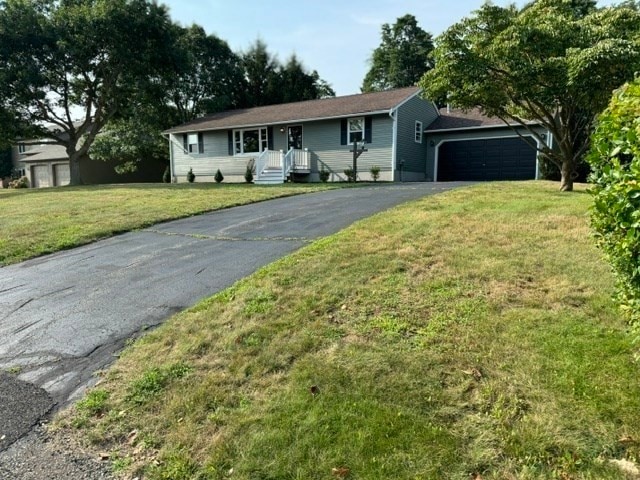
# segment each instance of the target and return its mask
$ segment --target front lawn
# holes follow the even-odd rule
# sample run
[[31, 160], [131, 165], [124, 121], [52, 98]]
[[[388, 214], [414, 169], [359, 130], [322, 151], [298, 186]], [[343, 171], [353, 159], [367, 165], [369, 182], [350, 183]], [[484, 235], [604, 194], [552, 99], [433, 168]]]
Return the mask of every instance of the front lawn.
[[196, 184], [167, 185], [163, 184], [137, 184], [133, 185], [115, 185], [18, 190], [0, 190], [0, 206], [2, 210], [2, 224], [0, 230], [0, 266], [87, 243], [119, 233], [145, 227], [155, 223], [228, 207], [246, 204], [273, 198], [339, 187], [341, 185], [305, 184], [287, 184], [275, 186]]
[[110, 449], [116, 468], [152, 479], [554, 479], [625, 479], [616, 461], [624, 461], [629, 469], [640, 460], [640, 373], [626, 329], [611, 298], [612, 277], [590, 237], [587, 213], [590, 197], [580, 185], [575, 193], [560, 193], [553, 182], [483, 184], [422, 199], [374, 216], [271, 265], [171, 320], [127, 349], [94, 391], [60, 422], [100, 449]]

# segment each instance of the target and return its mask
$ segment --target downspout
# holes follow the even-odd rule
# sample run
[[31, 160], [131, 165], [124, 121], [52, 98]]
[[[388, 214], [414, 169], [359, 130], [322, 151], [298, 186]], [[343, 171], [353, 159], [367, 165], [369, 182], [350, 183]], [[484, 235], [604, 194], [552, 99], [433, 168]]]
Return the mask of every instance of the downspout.
[[164, 137], [167, 139], [169, 144], [170, 164], [170, 168], [171, 182], [173, 183], [177, 183], [177, 180], [174, 173], [174, 169], [173, 150], [173, 143], [171, 140], [171, 133]]
[[389, 117], [393, 120], [392, 143], [392, 173], [391, 171], [392, 176], [391, 181], [395, 183], [395, 175], [397, 167], [397, 117], [395, 109], [391, 108], [389, 112]]

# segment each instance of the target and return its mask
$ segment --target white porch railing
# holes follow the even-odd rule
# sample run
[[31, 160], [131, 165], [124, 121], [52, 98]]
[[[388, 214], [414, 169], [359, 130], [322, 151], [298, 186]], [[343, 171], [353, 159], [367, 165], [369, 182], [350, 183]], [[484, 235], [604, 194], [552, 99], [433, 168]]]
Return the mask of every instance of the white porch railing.
[[310, 170], [310, 154], [308, 150], [290, 149], [285, 155], [282, 151], [264, 150], [257, 158], [255, 164], [256, 174], [258, 179], [268, 171], [270, 171], [269, 175], [272, 179], [276, 171], [281, 174], [282, 182], [293, 172], [297, 170]]
[[308, 149], [301, 150], [291, 148], [287, 153], [284, 158], [284, 172], [285, 178], [291, 171], [300, 170], [310, 170], [310, 155]]
[[265, 170], [270, 169], [282, 169], [283, 163], [283, 152], [281, 151], [265, 150], [260, 154], [256, 160], [256, 172], [259, 177]]

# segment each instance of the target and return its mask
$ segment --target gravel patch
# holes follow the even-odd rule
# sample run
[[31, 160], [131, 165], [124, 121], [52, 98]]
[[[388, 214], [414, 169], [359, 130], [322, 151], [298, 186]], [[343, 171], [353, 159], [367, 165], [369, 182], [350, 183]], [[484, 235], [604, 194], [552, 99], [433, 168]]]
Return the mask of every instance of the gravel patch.
[[32, 384], [20, 380], [11, 375], [0, 371], [0, 451], [6, 448], [29, 431], [53, 406], [53, 401], [46, 391]]
[[50, 435], [42, 425], [38, 425], [27, 435], [11, 445], [7, 450], [0, 452], [0, 480], [48, 480], [55, 479], [78, 480], [112, 480], [108, 461], [102, 461], [81, 450], [72, 439], [61, 434]]

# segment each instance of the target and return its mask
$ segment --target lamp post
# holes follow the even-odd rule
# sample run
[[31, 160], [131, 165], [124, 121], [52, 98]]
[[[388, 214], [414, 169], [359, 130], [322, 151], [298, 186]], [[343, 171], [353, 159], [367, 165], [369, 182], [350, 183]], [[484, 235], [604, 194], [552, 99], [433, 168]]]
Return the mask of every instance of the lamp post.
[[363, 138], [361, 148], [358, 148], [358, 142], [354, 141], [352, 150], [349, 151], [353, 153], [353, 168], [352, 166], [353, 174], [353, 179], [354, 183], [357, 182], [357, 160], [362, 153], [369, 150], [364, 147], [365, 141]]

